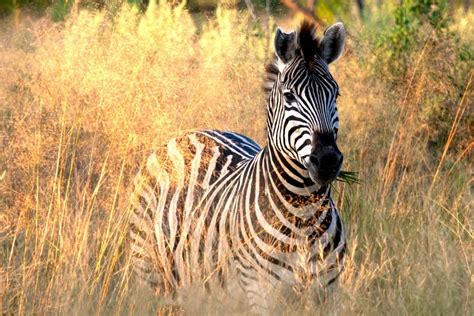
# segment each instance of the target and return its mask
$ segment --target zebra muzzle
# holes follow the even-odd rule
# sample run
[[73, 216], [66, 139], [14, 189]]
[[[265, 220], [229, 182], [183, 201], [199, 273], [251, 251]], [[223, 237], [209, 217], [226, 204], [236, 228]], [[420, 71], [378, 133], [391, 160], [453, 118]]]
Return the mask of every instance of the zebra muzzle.
[[328, 137], [327, 135], [316, 133], [313, 145], [313, 150], [309, 158], [308, 169], [310, 177], [316, 182], [323, 186], [328, 184], [335, 180], [342, 166], [343, 160], [343, 156], [336, 144], [333, 136]]

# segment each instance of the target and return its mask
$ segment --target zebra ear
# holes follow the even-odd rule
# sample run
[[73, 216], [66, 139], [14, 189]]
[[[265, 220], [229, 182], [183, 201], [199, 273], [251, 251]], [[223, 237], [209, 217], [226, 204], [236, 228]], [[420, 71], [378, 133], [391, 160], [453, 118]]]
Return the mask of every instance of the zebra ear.
[[344, 48], [345, 38], [345, 28], [341, 21], [329, 27], [324, 33], [324, 36], [320, 43], [320, 47], [321, 57], [329, 64], [336, 60], [340, 57], [342, 53]]
[[287, 63], [294, 58], [296, 49], [296, 32], [287, 33], [283, 32], [280, 28], [278, 28], [275, 35], [275, 39], [274, 44], [275, 48], [275, 52], [278, 57], [283, 63]]

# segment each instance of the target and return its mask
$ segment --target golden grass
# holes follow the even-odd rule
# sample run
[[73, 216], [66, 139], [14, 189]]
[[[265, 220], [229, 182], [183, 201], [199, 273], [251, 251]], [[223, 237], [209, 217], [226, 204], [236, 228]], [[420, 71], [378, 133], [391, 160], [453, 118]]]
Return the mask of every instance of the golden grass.
[[[260, 86], [270, 33], [260, 36], [255, 35], [245, 14], [222, 8], [198, 30], [189, 13], [179, 6], [173, 9], [165, 5], [152, 6], [143, 17], [126, 5], [113, 18], [105, 12], [82, 11], [69, 17], [64, 24], [54, 24], [45, 19], [25, 20], [16, 26], [4, 21], [0, 37], [0, 98], [2, 121], [2, 149], [0, 153], [0, 235], [1, 263], [0, 312], [5, 313], [153, 313], [159, 300], [138, 285], [130, 273], [126, 248], [128, 198], [133, 177], [150, 149], [161, 145], [170, 137], [184, 130], [199, 128], [218, 128], [242, 132], [263, 144], [265, 120], [264, 96]], [[348, 234], [349, 251], [346, 270], [334, 295], [315, 312], [366, 314], [472, 314], [474, 310], [472, 292], [473, 285], [472, 172], [472, 135], [460, 134], [458, 126], [472, 106], [472, 72], [467, 79], [464, 94], [455, 100], [457, 114], [444, 147], [434, 154], [427, 145], [427, 127], [419, 124], [423, 113], [422, 102], [434, 86], [424, 52], [414, 53], [417, 63], [406, 83], [394, 91], [364, 68], [352, 50], [332, 67], [342, 91], [339, 103], [341, 124], [339, 142], [346, 158], [345, 169], [359, 172], [362, 184], [349, 186], [338, 183], [336, 197], [344, 218]], [[227, 311], [243, 312], [233, 299], [225, 298], [220, 301], [200, 295], [184, 307], [216, 314]], [[451, 150], [452, 139], [464, 138], [469, 145], [459, 151]], [[283, 306], [283, 312], [290, 314], [305, 310], [302, 306]], [[436, 88], [452, 89], [445, 83], [436, 82]], [[466, 27], [463, 19], [459, 29]]]

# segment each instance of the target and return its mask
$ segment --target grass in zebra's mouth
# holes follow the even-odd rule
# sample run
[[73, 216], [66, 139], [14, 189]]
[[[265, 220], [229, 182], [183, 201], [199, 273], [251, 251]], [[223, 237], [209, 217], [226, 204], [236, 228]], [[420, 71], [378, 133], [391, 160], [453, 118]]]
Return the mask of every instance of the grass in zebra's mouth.
[[[199, 128], [215, 128], [238, 131], [255, 139], [261, 144], [265, 142], [265, 97], [260, 88], [267, 51], [274, 27], [271, 19], [269, 31], [257, 36], [246, 16], [234, 10], [222, 9], [198, 27], [188, 12], [161, 5], [144, 17], [126, 5], [113, 16], [103, 11], [83, 11], [56, 25], [45, 18], [20, 17], [18, 23], [0, 20], [0, 104], [2, 137], [0, 158], [0, 314], [154, 314], [163, 300], [134, 282], [126, 246], [128, 196], [138, 168], [150, 151], [181, 131]], [[383, 314], [472, 314], [473, 224], [472, 199], [472, 119], [472, 80], [468, 75], [454, 85], [455, 76], [465, 76], [460, 63], [452, 65], [453, 49], [444, 39], [426, 41], [426, 49], [412, 52], [413, 69], [406, 79], [395, 85], [372, 69], [372, 61], [381, 59], [369, 38], [376, 36], [369, 28], [352, 25], [350, 32], [354, 37], [345, 56], [334, 67], [334, 75], [342, 89], [338, 104], [340, 115], [339, 142], [348, 171], [341, 171], [333, 185], [347, 231], [348, 248], [346, 266], [338, 287], [322, 305], [311, 308], [286, 302], [276, 307], [284, 314]], [[245, 313], [243, 297], [210, 297], [199, 289], [190, 289], [190, 300], [183, 308], [208, 314]], [[426, 116], [453, 111], [447, 127], [448, 133], [439, 145], [430, 140], [438, 131], [426, 122]], [[462, 43], [472, 43], [474, 16], [470, 13], [452, 22], [451, 28], [462, 34]]]
[[359, 184], [362, 182], [361, 181], [358, 176], [358, 172], [348, 171], [341, 170], [338, 175], [337, 179], [336, 180], [344, 183], [351, 184]]

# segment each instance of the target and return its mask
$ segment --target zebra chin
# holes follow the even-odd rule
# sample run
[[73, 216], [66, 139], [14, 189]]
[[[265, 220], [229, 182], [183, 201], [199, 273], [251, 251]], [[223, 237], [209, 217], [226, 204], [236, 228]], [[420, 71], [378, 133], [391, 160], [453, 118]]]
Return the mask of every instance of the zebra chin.
[[340, 168], [335, 172], [328, 173], [324, 172], [323, 173], [318, 171], [317, 168], [314, 167], [310, 165], [308, 168], [308, 171], [310, 179], [321, 186], [322, 187], [324, 187], [335, 181], [340, 171]]

